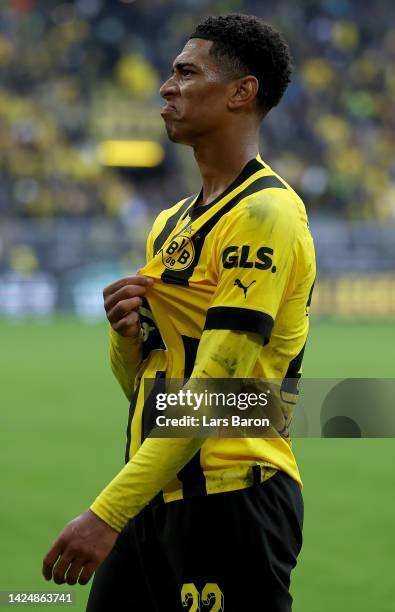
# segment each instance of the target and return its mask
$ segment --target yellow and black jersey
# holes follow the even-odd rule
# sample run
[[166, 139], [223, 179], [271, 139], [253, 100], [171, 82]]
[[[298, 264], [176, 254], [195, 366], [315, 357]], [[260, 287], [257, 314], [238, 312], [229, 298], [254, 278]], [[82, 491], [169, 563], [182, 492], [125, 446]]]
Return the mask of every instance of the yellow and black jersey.
[[[160, 214], [154, 224], [147, 243], [147, 264], [140, 272], [155, 279], [140, 310], [142, 338], [126, 339], [112, 332], [112, 363], [115, 374], [129, 397], [131, 386], [134, 392], [129, 415], [126, 465], [96, 499], [90, 509], [118, 531], [157, 495], [166, 502], [194, 496], [241, 489], [271, 477], [277, 471], [284, 471], [301, 484], [289, 437], [279, 426], [275, 436], [263, 438], [169, 438], [165, 439], [149, 437], [156, 419], [151, 401], [144, 402], [145, 380], [156, 379], [160, 385], [167, 379], [206, 378], [253, 378], [283, 381], [282, 390], [290, 401], [286, 420], [291, 419], [295, 394], [294, 382], [300, 375], [302, 359], [308, 332], [308, 312], [315, 275], [314, 248], [303, 203], [287, 184], [258, 158], [249, 162], [235, 182], [209, 206], [197, 206], [199, 196], [187, 199]], [[129, 373], [134, 372], [132, 386], [128, 381]], [[138, 370], [131, 364], [135, 362], [140, 365]]]
[[[144, 378], [189, 378], [194, 366], [197, 349], [204, 330], [232, 330], [253, 332], [260, 335], [262, 347], [251, 377], [270, 379], [294, 379], [300, 376], [301, 364], [308, 331], [308, 312], [315, 275], [314, 248], [303, 203], [294, 191], [258, 157], [249, 162], [240, 175], [224, 193], [207, 206], [196, 206], [198, 196], [186, 199], [169, 209], [161, 212], [155, 221], [147, 242], [147, 263], [140, 273], [152, 277], [155, 283], [148, 293], [140, 312], [144, 340], [142, 364], [134, 382], [135, 392], [130, 414], [126, 460], [134, 456], [153, 426], [149, 406], [144, 406]], [[252, 483], [244, 474], [254, 465], [284, 471], [300, 483], [300, 478], [289, 439], [280, 437], [276, 439], [207, 439], [194, 458], [163, 491], [165, 502], [189, 495], [236, 489]], [[232, 378], [232, 362], [224, 368]]]

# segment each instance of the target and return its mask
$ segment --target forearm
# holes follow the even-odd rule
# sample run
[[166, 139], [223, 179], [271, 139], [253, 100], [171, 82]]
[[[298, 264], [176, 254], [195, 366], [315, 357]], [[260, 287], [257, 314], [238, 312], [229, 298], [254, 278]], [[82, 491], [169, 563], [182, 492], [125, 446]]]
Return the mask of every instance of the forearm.
[[[91, 506], [92, 511], [119, 532], [129, 519], [137, 515], [176, 475], [195, 454], [204, 442], [202, 438], [197, 439], [179, 438], [175, 439], [147, 438], [135, 455], [108, 486], [103, 491]], [[191, 377], [192, 381], [186, 387], [193, 387], [193, 378], [248, 378], [258, 357], [261, 346], [260, 339], [253, 334], [222, 330], [205, 331], [200, 342], [195, 366]]]
[[191, 378], [248, 378], [251, 374], [253, 368], [258, 358], [262, 345], [262, 341], [259, 335], [249, 332], [241, 332], [229, 330], [214, 330], [206, 330], [202, 336], [199, 346], [194, 367]]
[[134, 456], [103, 491], [91, 506], [91, 510], [116, 530], [120, 531], [129, 519], [137, 515], [174, 477], [178, 472], [195, 454], [203, 443], [202, 439], [170, 438], [163, 439], [147, 438], [139, 450]]
[[123, 337], [113, 330], [110, 325], [109, 331], [110, 339], [110, 360], [111, 368], [115, 376], [128, 399], [130, 400], [133, 393], [133, 385], [136, 374], [142, 362], [142, 339], [140, 335], [134, 338]]

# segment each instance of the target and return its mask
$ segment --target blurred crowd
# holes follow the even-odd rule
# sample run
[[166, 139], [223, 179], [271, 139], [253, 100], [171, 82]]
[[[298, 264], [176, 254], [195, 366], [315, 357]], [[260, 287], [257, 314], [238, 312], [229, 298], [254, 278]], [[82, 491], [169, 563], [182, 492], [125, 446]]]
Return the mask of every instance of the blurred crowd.
[[0, 10], [0, 215], [43, 216], [125, 215], [134, 205], [161, 208], [179, 199], [190, 187], [180, 160], [169, 151], [162, 171], [121, 173], [101, 166], [95, 149], [102, 138], [154, 138], [166, 141], [159, 115], [158, 86], [169, 70], [170, 62], [198, 20], [205, 14], [238, 11], [259, 14], [283, 32], [291, 47], [296, 68], [292, 83], [281, 105], [270, 113], [262, 132], [262, 156], [303, 195], [310, 210], [328, 211], [350, 218], [395, 219], [395, 164], [394, 160], [395, 124], [393, 101], [395, 94], [395, 16], [391, 0], [377, 0], [373, 3], [356, 0], [264, 0], [173, 0], [137, 0], [133, 1], [77, 0], [68, 3], [54, 0], [11, 0], [2, 2]]
[[[270, 112], [262, 127], [261, 156], [301, 194], [312, 218], [316, 219], [316, 235], [324, 232], [326, 220], [342, 220], [343, 224], [365, 223], [358, 245], [351, 234], [338, 248], [344, 250], [343, 262], [354, 262], [361, 256], [360, 269], [382, 258], [379, 244], [370, 245], [369, 226], [378, 223], [387, 226], [395, 221], [395, 70], [395, 13], [391, 0], [298, 0], [100, 0], [3, 0], [0, 4], [0, 272], [15, 271], [26, 275], [43, 269], [58, 274], [68, 268], [101, 260], [127, 261], [139, 259], [147, 229], [156, 212], [199, 188], [199, 180], [190, 158], [181, 147], [168, 146], [160, 114], [159, 86], [169, 73], [171, 62], [198, 21], [206, 15], [237, 11], [259, 15], [279, 29], [289, 42], [295, 65], [293, 79], [280, 106]], [[102, 165], [97, 145], [108, 139], [154, 140], [165, 148], [165, 161], [152, 169], [121, 169]], [[331, 272], [334, 233], [319, 258]], [[390, 251], [385, 269], [391, 269], [394, 254]]]

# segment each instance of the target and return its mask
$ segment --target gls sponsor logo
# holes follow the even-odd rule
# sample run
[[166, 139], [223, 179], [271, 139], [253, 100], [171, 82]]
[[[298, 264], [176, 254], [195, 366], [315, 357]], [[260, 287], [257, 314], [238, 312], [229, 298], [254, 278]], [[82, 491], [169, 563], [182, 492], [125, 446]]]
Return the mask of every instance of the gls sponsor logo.
[[243, 245], [242, 247], [234, 246], [229, 246], [223, 251], [222, 258], [223, 266], [228, 269], [235, 268], [256, 268], [262, 270], [267, 270], [271, 268], [272, 272], [276, 272], [276, 266], [273, 266], [273, 259], [269, 256], [273, 256], [274, 252], [272, 248], [263, 246], [257, 249], [255, 261], [250, 260], [250, 251], [251, 247], [248, 245]]

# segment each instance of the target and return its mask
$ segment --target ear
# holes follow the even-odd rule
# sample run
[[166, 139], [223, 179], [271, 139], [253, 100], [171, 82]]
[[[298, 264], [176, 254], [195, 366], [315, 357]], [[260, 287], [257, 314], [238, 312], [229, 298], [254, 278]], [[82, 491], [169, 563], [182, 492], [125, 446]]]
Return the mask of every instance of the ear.
[[228, 102], [228, 106], [229, 110], [238, 110], [248, 105], [256, 98], [259, 87], [259, 83], [256, 77], [249, 75], [250, 76], [243, 77], [234, 82]]

